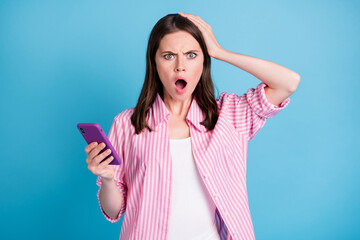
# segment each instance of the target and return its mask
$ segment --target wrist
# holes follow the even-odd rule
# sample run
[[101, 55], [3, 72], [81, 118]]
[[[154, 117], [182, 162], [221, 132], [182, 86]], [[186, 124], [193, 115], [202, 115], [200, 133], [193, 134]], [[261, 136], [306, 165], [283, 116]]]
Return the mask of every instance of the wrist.
[[212, 57], [218, 60], [222, 60], [222, 57], [226, 51], [225, 49], [219, 46], [216, 50], [212, 52], [211, 57]]

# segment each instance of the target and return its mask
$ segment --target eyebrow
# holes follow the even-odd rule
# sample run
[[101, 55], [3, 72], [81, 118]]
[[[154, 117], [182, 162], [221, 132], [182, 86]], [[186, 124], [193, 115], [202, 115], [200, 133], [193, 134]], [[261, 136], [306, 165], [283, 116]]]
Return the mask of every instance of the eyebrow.
[[[160, 53], [162, 54], [167, 53], [171, 53], [177, 55], [171, 51], [164, 51]], [[200, 52], [197, 50], [190, 50], [185, 53], [194, 52]]]

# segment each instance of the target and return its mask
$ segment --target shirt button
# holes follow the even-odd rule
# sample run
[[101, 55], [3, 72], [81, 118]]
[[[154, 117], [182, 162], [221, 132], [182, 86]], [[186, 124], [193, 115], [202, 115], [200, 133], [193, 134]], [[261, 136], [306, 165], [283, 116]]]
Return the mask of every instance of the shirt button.
[[233, 235], [236, 236], [236, 232], [234, 232]]
[[224, 217], [227, 217], [228, 213], [226, 211], [224, 214]]
[[207, 179], [208, 175], [206, 174], [204, 174], [204, 178]]

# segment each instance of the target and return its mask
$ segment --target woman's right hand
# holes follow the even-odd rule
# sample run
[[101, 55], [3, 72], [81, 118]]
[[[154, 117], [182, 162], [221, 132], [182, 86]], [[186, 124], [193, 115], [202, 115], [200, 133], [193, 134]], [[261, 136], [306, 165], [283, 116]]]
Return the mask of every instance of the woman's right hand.
[[102, 162], [101, 161], [111, 154], [111, 150], [109, 149], [100, 154], [98, 153], [106, 146], [105, 143], [98, 144], [97, 142], [93, 142], [91, 143], [85, 147], [85, 151], [87, 155], [86, 161], [88, 165], [88, 169], [93, 173], [107, 180], [111, 180], [114, 178], [114, 174], [115, 170], [113, 165], [109, 165], [109, 163], [113, 160], [112, 156], [107, 158], [107, 159]]

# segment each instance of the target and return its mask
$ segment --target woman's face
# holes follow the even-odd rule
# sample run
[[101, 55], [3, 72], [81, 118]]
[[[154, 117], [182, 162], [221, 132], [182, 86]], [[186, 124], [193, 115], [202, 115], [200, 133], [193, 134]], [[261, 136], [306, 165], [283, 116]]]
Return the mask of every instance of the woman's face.
[[[200, 46], [196, 39], [190, 34], [184, 31], [179, 31], [165, 35], [161, 40], [155, 56], [155, 59], [157, 71], [163, 86], [164, 94], [164, 99], [172, 98], [173, 100], [184, 101], [190, 98], [200, 79], [203, 69], [204, 56]], [[184, 80], [177, 80], [182, 79]]]

